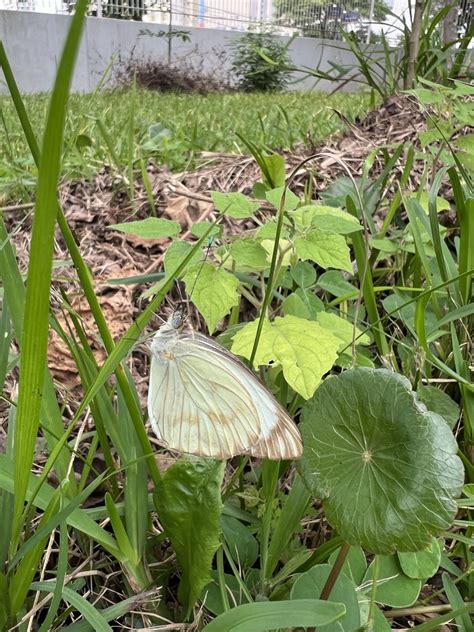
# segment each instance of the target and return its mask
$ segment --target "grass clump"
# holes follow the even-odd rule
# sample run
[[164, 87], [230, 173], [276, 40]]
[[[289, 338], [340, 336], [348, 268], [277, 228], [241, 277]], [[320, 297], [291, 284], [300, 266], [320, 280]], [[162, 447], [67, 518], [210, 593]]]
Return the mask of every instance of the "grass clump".
[[[224, 152], [247, 153], [245, 146], [237, 137], [236, 133], [272, 149], [292, 150], [299, 142], [316, 142], [343, 127], [340, 120], [330, 108], [334, 107], [351, 120], [367, 111], [370, 98], [364, 94], [287, 93], [272, 94], [271, 98], [262, 94], [160, 94], [152, 91], [127, 89], [90, 95], [72, 95], [66, 125], [63, 176], [69, 179], [89, 177], [107, 164], [122, 170], [129, 162], [152, 158], [155, 163], [165, 165], [172, 170], [186, 170], [197, 164], [200, 152]], [[0, 199], [28, 200], [33, 191], [37, 170], [32, 160], [11, 101], [8, 97], [0, 97], [5, 133], [0, 141]], [[47, 94], [25, 97], [25, 105], [34, 129], [42, 136], [48, 100]], [[132, 148], [128, 131], [131, 123], [130, 105], [132, 98], [134, 102], [133, 127], [131, 131]]]

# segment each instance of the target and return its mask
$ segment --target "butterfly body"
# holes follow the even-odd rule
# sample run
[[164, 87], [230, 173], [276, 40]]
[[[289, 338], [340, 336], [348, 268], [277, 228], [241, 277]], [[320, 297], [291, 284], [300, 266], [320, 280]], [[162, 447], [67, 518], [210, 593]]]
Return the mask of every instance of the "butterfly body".
[[186, 453], [223, 459], [229, 458], [237, 454], [244, 454], [273, 459], [287, 459], [299, 457], [303, 451], [299, 432], [293, 421], [265, 387], [243, 363], [212, 339], [183, 326], [184, 317], [176, 312], [155, 334], [151, 347], [151, 362], [148, 407], [152, 427], [159, 440], [168, 448]]

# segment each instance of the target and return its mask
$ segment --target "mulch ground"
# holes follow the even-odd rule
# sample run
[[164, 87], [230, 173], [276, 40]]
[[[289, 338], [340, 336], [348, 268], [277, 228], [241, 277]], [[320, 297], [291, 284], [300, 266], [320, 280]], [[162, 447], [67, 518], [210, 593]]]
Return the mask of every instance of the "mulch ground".
[[[129, 190], [121, 174], [105, 169], [92, 179], [64, 183], [60, 190], [60, 201], [85, 261], [91, 270], [97, 294], [112, 335], [117, 339], [122, 335], [142, 308], [143, 285], [120, 283], [121, 279], [160, 271], [169, 239], [147, 240], [110, 230], [112, 224], [149, 217], [151, 212], [146, 192], [139, 176], [134, 184], [134, 199], [130, 199]], [[292, 190], [299, 195], [309, 188], [315, 199], [339, 176], [360, 177], [367, 158], [373, 154], [369, 176], [377, 176], [384, 167], [383, 157], [375, 151], [382, 146], [390, 150], [402, 143], [417, 144], [418, 133], [426, 128], [426, 116], [409, 96], [397, 96], [391, 98], [374, 110], [364, 119], [353, 124], [346, 121], [347, 132], [330, 137], [324, 144], [312, 147], [302, 145], [295, 153], [284, 153], [288, 175], [294, 172]], [[210, 191], [237, 191], [250, 194], [254, 183], [260, 179], [259, 168], [252, 157], [242, 155], [208, 153], [202, 155], [200, 167], [192, 172], [173, 174], [164, 166], [147, 165], [157, 215], [179, 221], [185, 238], [190, 237], [189, 229], [193, 222], [215, 218]], [[73, 307], [81, 318], [99, 365], [105, 360], [105, 354], [95, 334], [95, 327], [86, 300], [82, 295], [62, 237], [58, 230], [56, 237], [54, 279], [52, 301], [59, 307], [61, 303], [60, 289], [65, 290]], [[49, 368], [68, 398], [80, 384], [74, 363], [63, 343], [56, 335], [52, 335], [49, 350]], [[27, 270], [31, 222], [29, 210], [12, 210], [6, 214], [8, 227], [15, 245], [21, 271]], [[139, 348], [130, 363], [141, 397], [146, 394], [147, 354]], [[238, 223], [229, 219], [223, 230], [234, 233], [253, 226], [252, 220]], [[409, 186], [415, 189], [422, 167], [422, 163], [415, 166]], [[395, 168], [401, 174], [403, 166], [403, 154]], [[271, 211], [263, 208], [259, 212], [267, 216]], [[59, 321], [65, 322], [58, 308]], [[152, 326], [159, 326], [158, 320]]]

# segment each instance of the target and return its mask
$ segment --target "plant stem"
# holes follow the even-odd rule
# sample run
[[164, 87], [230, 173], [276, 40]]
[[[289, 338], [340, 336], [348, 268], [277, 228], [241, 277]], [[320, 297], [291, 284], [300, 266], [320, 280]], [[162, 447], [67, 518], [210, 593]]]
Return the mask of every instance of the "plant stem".
[[416, 0], [413, 22], [410, 34], [409, 48], [408, 67], [407, 75], [404, 84], [404, 89], [408, 89], [412, 88], [416, 74], [416, 65], [418, 57], [423, 14], [425, 9], [425, 4], [424, 0]]

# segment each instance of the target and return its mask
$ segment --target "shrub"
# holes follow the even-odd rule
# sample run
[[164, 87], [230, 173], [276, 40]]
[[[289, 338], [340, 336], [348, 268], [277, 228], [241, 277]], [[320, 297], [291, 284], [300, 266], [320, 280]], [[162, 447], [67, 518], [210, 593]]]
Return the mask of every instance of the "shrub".
[[280, 91], [284, 89], [288, 81], [290, 73], [289, 68], [288, 44], [281, 43], [272, 33], [247, 33], [239, 39], [233, 47], [235, 52], [232, 68], [238, 80], [239, 88], [244, 91]]

